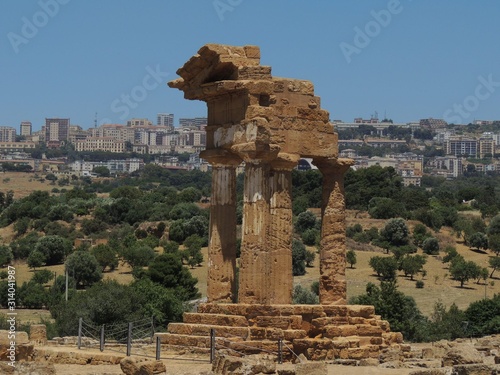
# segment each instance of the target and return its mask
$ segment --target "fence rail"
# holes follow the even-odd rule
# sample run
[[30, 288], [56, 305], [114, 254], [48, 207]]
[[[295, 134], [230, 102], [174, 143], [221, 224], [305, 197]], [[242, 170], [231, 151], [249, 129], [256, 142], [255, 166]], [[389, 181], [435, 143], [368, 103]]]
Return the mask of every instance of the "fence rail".
[[[139, 321], [109, 325], [97, 326], [86, 322], [80, 317], [78, 331], [78, 350], [83, 347], [94, 348], [98, 347], [101, 352], [106, 349], [112, 351], [122, 353], [128, 356], [132, 355], [132, 349], [134, 348], [134, 355], [152, 358], [159, 360], [161, 359], [161, 337], [157, 335], [155, 343], [155, 355], [147, 354], [147, 351], [141, 349], [143, 345], [148, 345], [150, 350], [153, 342], [155, 332], [153, 319], [144, 319]], [[276, 356], [279, 364], [283, 363], [285, 352], [289, 352], [293, 357], [300, 359], [292, 349], [281, 338], [276, 341], [276, 351], [267, 350], [251, 345], [251, 342], [246, 343], [238, 341], [238, 347], [255, 352], [260, 352]], [[225, 337], [216, 337], [216, 329], [210, 329], [210, 346], [207, 350], [210, 357], [209, 362], [213, 363], [215, 359], [217, 350], [226, 350], [233, 352], [237, 355], [242, 357], [246, 356], [244, 351], [234, 349], [224, 344]], [[186, 359], [181, 356], [174, 358], [170, 356], [162, 359]]]

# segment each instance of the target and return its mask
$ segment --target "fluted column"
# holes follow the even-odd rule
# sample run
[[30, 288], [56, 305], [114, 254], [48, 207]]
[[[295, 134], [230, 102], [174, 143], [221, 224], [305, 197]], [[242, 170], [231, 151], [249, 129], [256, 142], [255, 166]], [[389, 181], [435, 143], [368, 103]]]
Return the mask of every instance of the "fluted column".
[[346, 304], [346, 291], [347, 287], [345, 274], [346, 264], [346, 253], [345, 238], [346, 238], [345, 213], [344, 174], [354, 162], [350, 159], [316, 159], [313, 161], [323, 175], [322, 199], [322, 226], [321, 235], [319, 295], [321, 304]]
[[254, 303], [265, 304], [269, 303], [269, 279], [270, 269], [268, 248], [266, 243], [269, 231], [269, 175], [270, 167], [268, 163], [246, 161], [245, 170], [242, 234], [239, 279], [238, 303]]
[[207, 298], [209, 302], [231, 303], [235, 301], [236, 297], [236, 174], [236, 168], [242, 160], [227, 153], [219, 151], [203, 151], [200, 156], [207, 160], [212, 166], [212, 183], [210, 213], [208, 259]]
[[270, 212], [269, 235], [269, 299], [271, 304], [291, 304], [293, 291], [292, 254], [292, 243], [293, 229], [292, 220], [293, 216], [292, 209], [292, 170], [297, 164], [300, 156], [279, 154], [278, 159], [272, 162], [271, 166], [270, 191]]

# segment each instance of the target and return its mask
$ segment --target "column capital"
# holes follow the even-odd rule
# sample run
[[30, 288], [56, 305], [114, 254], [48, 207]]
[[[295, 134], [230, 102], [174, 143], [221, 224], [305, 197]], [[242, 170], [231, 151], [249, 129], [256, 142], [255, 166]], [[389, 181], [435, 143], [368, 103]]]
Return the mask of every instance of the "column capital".
[[281, 148], [280, 145], [257, 142], [249, 142], [245, 143], [236, 144], [231, 147], [231, 151], [238, 155], [242, 159], [247, 163], [258, 164], [264, 162], [270, 162], [276, 158]]
[[336, 171], [344, 174], [351, 166], [355, 164], [354, 160], [346, 158], [313, 158], [313, 164], [316, 165], [321, 172], [332, 172]]
[[200, 152], [200, 157], [204, 159], [213, 166], [233, 166], [235, 167], [241, 164], [242, 160], [239, 156], [233, 153], [228, 150], [222, 149], [208, 149]]
[[275, 170], [291, 170], [297, 166], [298, 162], [300, 159], [300, 155], [295, 154], [283, 153], [279, 152], [276, 159], [272, 160], [270, 164], [272, 169]]

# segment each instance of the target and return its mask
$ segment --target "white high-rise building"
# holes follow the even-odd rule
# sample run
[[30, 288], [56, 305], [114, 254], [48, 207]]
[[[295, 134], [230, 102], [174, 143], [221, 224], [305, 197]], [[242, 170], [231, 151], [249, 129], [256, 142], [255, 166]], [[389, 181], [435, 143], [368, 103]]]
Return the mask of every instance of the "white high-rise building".
[[173, 129], [174, 125], [174, 114], [164, 113], [158, 113], [157, 118], [157, 125], [160, 126], [164, 126], [169, 127]]

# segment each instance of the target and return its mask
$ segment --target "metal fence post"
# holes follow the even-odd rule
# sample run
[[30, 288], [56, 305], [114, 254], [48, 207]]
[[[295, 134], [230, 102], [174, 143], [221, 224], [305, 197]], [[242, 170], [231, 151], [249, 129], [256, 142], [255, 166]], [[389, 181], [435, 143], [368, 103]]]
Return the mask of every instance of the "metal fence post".
[[151, 319], [151, 331], [150, 344], [152, 344], [153, 343], [155, 330], [154, 325], [154, 316], [152, 316]]
[[127, 345], [127, 351], [126, 356], [130, 356], [131, 354], [132, 335], [132, 330], [133, 324], [131, 321], [128, 326], [128, 330]]
[[100, 350], [102, 353], [104, 349], [105, 339], [105, 329], [103, 324], [101, 327], [100, 344]]
[[78, 339], [77, 343], [78, 345], [78, 349], [81, 349], [81, 344], [82, 328], [83, 319], [81, 318], [79, 318], [78, 333]]
[[213, 362], [215, 358], [215, 329], [212, 328], [210, 331], [210, 363], [214, 363]]
[[160, 336], [157, 336], [156, 339], [156, 360], [160, 360], [161, 352], [161, 340]]
[[278, 364], [282, 364], [283, 362], [283, 341], [280, 337], [278, 340]]

